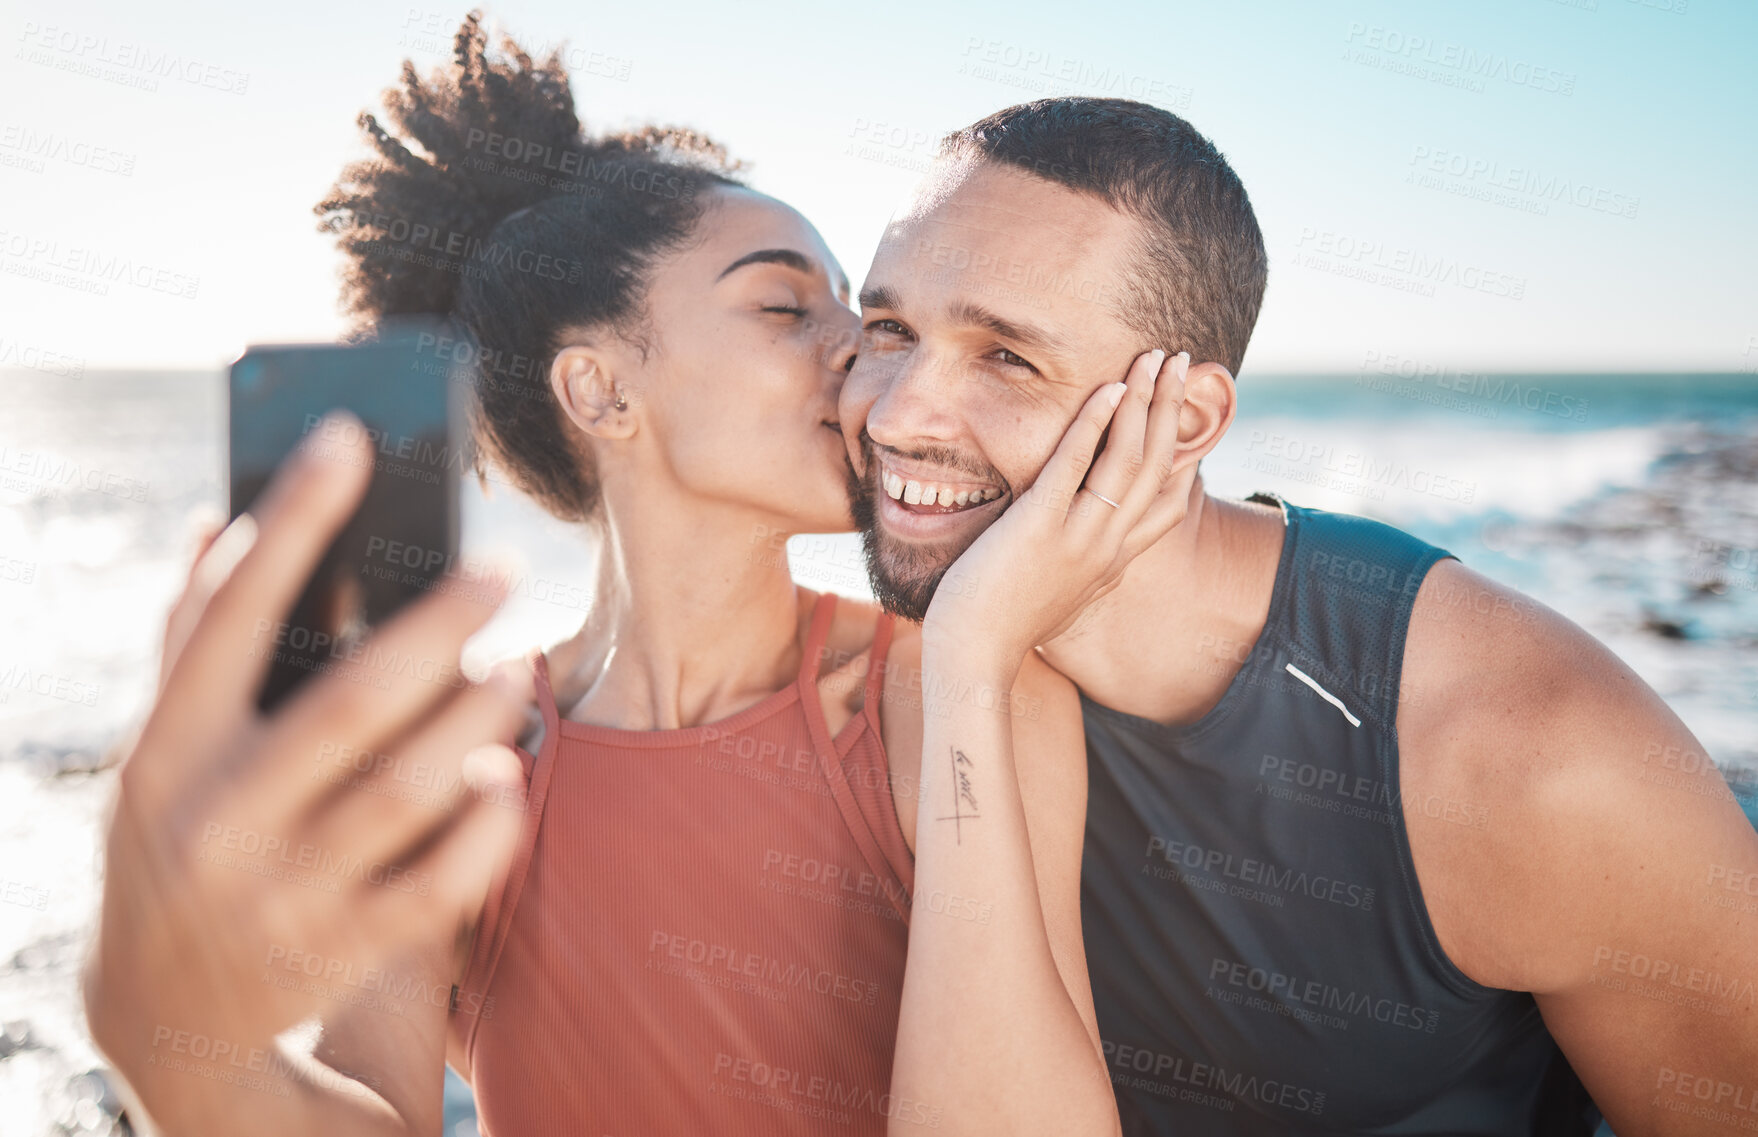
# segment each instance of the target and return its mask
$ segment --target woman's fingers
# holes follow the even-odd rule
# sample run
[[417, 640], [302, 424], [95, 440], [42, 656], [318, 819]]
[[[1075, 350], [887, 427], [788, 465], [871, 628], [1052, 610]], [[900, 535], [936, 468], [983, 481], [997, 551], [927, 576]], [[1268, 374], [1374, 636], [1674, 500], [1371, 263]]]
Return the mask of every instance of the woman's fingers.
[[501, 768], [480, 787], [464, 794], [456, 817], [427, 844], [401, 863], [406, 874], [417, 886], [412, 889], [374, 889], [357, 909], [369, 932], [382, 943], [407, 939], [430, 928], [438, 917], [449, 925], [459, 912], [477, 912], [495, 877], [506, 869], [515, 852], [524, 819], [523, 803], [518, 757], [505, 746], [486, 748], [480, 753]]
[[[472, 792], [466, 774], [466, 756], [480, 746], [504, 746], [515, 738], [533, 691], [530, 668], [497, 669], [486, 683], [472, 685], [383, 752], [338, 746], [316, 756], [306, 777], [326, 792], [309, 809], [300, 834], [318, 847], [342, 849], [386, 864], [422, 843], [433, 832], [451, 822], [469, 802]], [[502, 803], [517, 813], [522, 804], [510, 797]]]
[[1182, 352], [1166, 360], [1154, 389], [1146, 425], [1141, 476], [1131, 491], [1150, 501], [1157, 496], [1170, 478], [1178, 449], [1181, 414], [1185, 397], [1185, 384], [1190, 364], [1189, 352]]
[[1094, 461], [1085, 481], [1086, 488], [1128, 509], [1127, 501], [1142, 469], [1144, 449], [1152, 403], [1156, 392], [1156, 381], [1166, 357], [1164, 350], [1155, 349], [1137, 356], [1125, 378], [1126, 394], [1112, 420], [1104, 451]]
[[162, 692], [171, 670], [188, 639], [205, 604], [206, 596], [197, 597], [197, 578], [203, 559], [226, 526], [223, 516], [202, 517], [194, 526], [192, 538], [193, 553], [183, 589], [167, 614], [165, 632], [160, 655], [160, 669], [157, 690]]
[[176, 738], [202, 737], [199, 725], [205, 720], [210, 730], [223, 731], [236, 724], [237, 715], [254, 713], [254, 697], [273, 656], [274, 626], [284, 619], [331, 541], [359, 504], [370, 478], [373, 457], [361, 430], [336, 430], [333, 425], [359, 421], [344, 412], [335, 412], [319, 423], [277, 473], [256, 503], [220, 534], [197, 569], [198, 593], [208, 592], [203, 609], [166, 681], [166, 696], [158, 710], [171, 718]]
[[1026, 495], [1036, 505], [1052, 510], [1055, 515], [1065, 517], [1092, 463], [1095, 451], [1126, 390], [1126, 382], [1117, 382], [1102, 386], [1091, 394]]
[[433, 591], [404, 607], [342, 658], [334, 660], [327, 673], [303, 685], [278, 711], [270, 728], [273, 751], [312, 758], [341, 746], [372, 751], [389, 745], [416, 720], [430, 714], [445, 699], [470, 686], [459, 665], [464, 642], [492, 617], [508, 586], [507, 573], [495, 571], [474, 582], [448, 576]]

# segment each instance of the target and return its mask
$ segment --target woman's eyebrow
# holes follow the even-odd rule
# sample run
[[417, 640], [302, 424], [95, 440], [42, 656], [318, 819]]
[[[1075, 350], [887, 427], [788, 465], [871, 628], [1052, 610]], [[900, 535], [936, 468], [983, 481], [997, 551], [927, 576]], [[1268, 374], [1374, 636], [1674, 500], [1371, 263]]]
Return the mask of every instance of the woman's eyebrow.
[[752, 264], [762, 263], [779, 264], [807, 274], [814, 274], [819, 267], [813, 259], [791, 249], [776, 248], [755, 251], [738, 258], [723, 270], [715, 280], [719, 281], [739, 268]]

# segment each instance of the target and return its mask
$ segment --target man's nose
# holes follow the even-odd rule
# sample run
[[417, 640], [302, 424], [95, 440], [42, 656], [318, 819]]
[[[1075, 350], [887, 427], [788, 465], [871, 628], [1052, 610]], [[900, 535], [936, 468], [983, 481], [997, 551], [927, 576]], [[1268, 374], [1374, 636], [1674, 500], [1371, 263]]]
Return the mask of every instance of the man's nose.
[[904, 449], [923, 441], [945, 441], [953, 436], [953, 416], [949, 401], [950, 385], [935, 360], [926, 353], [919, 353], [909, 360], [889, 369], [867, 416], [867, 432], [876, 442]]

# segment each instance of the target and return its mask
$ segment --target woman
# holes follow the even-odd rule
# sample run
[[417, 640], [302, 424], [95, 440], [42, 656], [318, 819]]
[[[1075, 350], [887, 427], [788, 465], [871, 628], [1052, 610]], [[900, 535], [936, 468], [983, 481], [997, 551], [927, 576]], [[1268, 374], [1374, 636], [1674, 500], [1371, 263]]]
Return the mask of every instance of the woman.
[[[332, 419], [253, 507], [204, 551], [169, 622], [160, 696], [124, 763], [107, 853], [104, 909], [85, 984], [93, 1034], [166, 1133], [222, 1132], [437, 1133], [446, 1063], [473, 1082], [485, 1133], [1115, 1132], [1118, 1123], [1098, 1044], [1079, 939], [1078, 880], [1085, 788], [1078, 706], [1070, 686], [1025, 650], [1101, 585], [1140, 510], [1133, 492], [1103, 541], [1058, 529], [1116, 401], [1097, 393], [1040, 481], [1062, 507], [1021, 502], [967, 554], [999, 573], [1035, 541], [1110, 548], [1104, 566], [1086, 554], [1041, 612], [996, 613], [978, 599], [949, 603], [933, 643], [996, 638], [1019, 663], [999, 704], [1037, 710], [971, 725], [995, 750], [980, 816], [996, 843], [972, 863], [946, 847], [914, 864], [915, 820], [955, 801], [917, 800], [926, 711], [968, 721], [951, 652], [921, 670], [923, 635], [870, 608], [797, 588], [779, 551], [787, 534], [849, 529], [848, 458], [835, 407], [857, 332], [846, 279], [816, 232], [792, 209], [738, 185], [721, 149], [684, 130], [585, 138], [558, 62], [535, 66], [511, 43], [494, 59], [473, 16], [459, 32], [456, 68], [423, 83], [409, 66], [385, 101], [413, 147], [363, 117], [380, 158], [351, 167], [320, 210], [352, 258], [346, 296], [363, 323], [406, 312], [453, 312], [483, 348], [475, 423], [483, 453], [555, 516], [591, 526], [601, 549], [594, 607], [577, 634], [462, 689], [364, 670], [316, 678], [267, 719], [251, 710], [250, 628], [279, 617], [364, 488], [363, 455]], [[450, 663], [496, 601], [494, 589], [428, 596], [376, 633], [385, 655]], [[941, 1045], [930, 995], [975, 968], [1017, 976], [1012, 1004], [970, 1009], [1015, 1043], [1007, 1067]], [[1131, 418], [1120, 414], [1104, 462], [1140, 462], [1156, 359], [1131, 371]], [[906, 950], [926, 919], [993, 927], [974, 953], [939, 950], [905, 976]], [[411, 766], [443, 769], [439, 810], [384, 792]], [[311, 770], [333, 753], [372, 755], [369, 778], [338, 787]], [[324, 1029], [310, 1057], [292, 1052], [276, 1034], [317, 1015]]]

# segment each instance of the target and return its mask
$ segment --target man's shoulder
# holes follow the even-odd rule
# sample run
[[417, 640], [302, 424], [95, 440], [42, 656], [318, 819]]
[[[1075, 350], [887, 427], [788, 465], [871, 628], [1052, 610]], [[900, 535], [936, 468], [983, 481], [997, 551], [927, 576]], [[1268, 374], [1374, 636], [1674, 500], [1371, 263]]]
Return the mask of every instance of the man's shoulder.
[[1436, 564], [1417, 594], [1406, 643], [1397, 723], [1401, 795], [1410, 841], [1434, 923], [1447, 951], [1467, 974], [1488, 985], [1540, 991], [1555, 983], [1583, 957], [1556, 929], [1597, 927], [1604, 897], [1580, 875], [1581, 852], [1629, 829], [1648, 807], [1643, 765], [1646, 748], [1689, 740], [1689, 734], [1650, 688], [1604, 645], [1550, 608], [1455, 561]]
[[1440, 560], [1428, 571], [1415, 595], [1405, 641], [1398, 721], [1400, 735], [1454, 734], [1463, 727], [1481, 731], [1525, 730], [1541, 723], [1552, 734], [1591, 724], [1608, 702], [1623, 704], [1641, 681], [1604, 645], [1555, 610], [1455, 560]]

